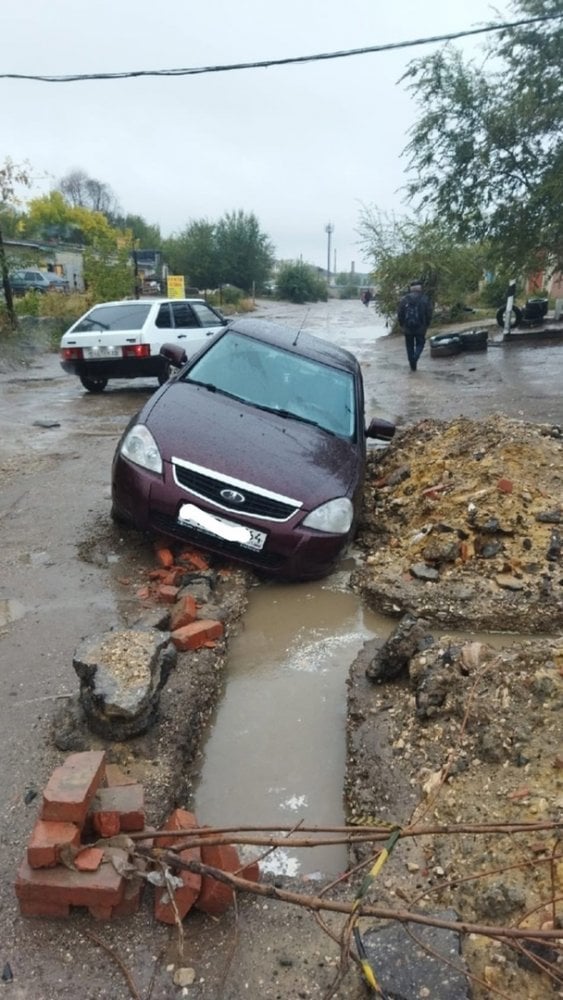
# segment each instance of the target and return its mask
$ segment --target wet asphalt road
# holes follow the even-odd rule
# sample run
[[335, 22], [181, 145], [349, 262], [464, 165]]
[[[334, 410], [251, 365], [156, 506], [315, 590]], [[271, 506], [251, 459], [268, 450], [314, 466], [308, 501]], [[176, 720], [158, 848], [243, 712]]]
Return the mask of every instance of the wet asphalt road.
[[[0, 967], [9, 959], [19, 972], [10, 989], [13, 1000], [73, 1000], [77, 996], [130, 996], [124, 988], [84, 989], [74, 956], [72, 924], [52, 932], [50, 921], [33, 931], [19, 918], [13, 892], [13, 879], [35, 816], [36, 804], [24, 805], [25, 790], [41, 788], [58, 759], [49, 742], [48, 728], [53, 709], [65, 695], [76, 693], [72, 657], [80, 639], [119, 623], [119, 600], [111, 568], [123, 555], [118, 551], [88, 562], [79, 557], [79, 546], [86, 555], [93, 537], [108, 525], [110, 466], [115, 444], [129, 418], [156, 388], [153, 382], [112, 383], [101, 397], [85, 394], [77, 380], [63, 374], [54, 355], [37, 357], [31, 366], [0, 373], [0, 720], [2, 743], [0, 777], [0, 942]], [[362, 362], [366, 386], [367, 416], [384, 416], [404, 424], [427, 416], [446, 419], [483, 416], [500, 411], [512, 417], [553, 424], [563, 424], [561, 377], [563, 343], [536, 339], [492, 344], [487, 352], [435, 360], [425, 351], [418, 373], [410, 374], [401, 338], [389, 338], [373, 312], [357, 302], [328, 302], [305, 308], [260, 302], [257, 314], [305, 328], [355, 351]], [[39, 963], [38, 979], [28, 989], [23, 971]], [[84, 978], [95, 976], [96, 963], [84, 963]], [[133, 925], [142, 943], [143, 915]], [[153, 937], [143, 951], [157, 947]], [[58, 424], [49, 428], [37, 422]]]

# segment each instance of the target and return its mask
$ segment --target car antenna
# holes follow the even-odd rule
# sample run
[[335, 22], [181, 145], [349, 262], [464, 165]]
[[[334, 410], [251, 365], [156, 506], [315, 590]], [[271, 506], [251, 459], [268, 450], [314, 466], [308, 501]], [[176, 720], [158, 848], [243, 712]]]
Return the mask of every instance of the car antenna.
[[305, 313], [301, 324], [296, 334], [294, 341], [292, 342], [292, 346], [296, 346], [299, 336], [302, 331], [304, 324], [310, 311], [310, 307]]

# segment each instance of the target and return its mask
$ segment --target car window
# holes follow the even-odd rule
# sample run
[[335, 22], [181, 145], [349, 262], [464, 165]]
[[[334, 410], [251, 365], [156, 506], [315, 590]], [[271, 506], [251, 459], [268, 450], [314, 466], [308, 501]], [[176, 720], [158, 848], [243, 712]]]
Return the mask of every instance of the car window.
[[171, 306], [174, 322], [174, 326], [177, 328], [185, 328], [196, 327], [199, 325], [195, 316], [187, 302], [172, 302]]
[[356, 422], [354, 380], [352, 373], [254, 339], [232, 332], [220, 337], [185, 374], [183, 380], [201, 382], [257, 406], [286, 413], [298, 419], [310, 421], [342, 437], [353, 438], [356, 431]]
[[214, 327], [222, 324], [221, 317], [216, 313], [207, 305], [205, 303], [193, 302], [191, 307], [197, 316], [199, 322], [202, 327]]
[[95, 329], [111, 331], [130, 330], [140, 330], [144, 324], [153, 305], [133, 301], [117, 305], [102, 305], [94, 307], [73, 329], [77, 332], [83, 332]]
[[172, 327], [172, 320], [170, 311], [170, 307], [168, 303], [164, 303], [160, 306], [156, 320], [156, 328], [163, 328], [167, 329]]

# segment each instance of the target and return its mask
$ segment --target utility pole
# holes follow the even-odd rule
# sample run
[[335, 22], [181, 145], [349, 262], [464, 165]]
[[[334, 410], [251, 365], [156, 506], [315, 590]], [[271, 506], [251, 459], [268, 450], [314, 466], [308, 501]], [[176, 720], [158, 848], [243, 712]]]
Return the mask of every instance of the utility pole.
[[325, 227], [325, 231], [327, 234], [327, 285], [330, 285], [331, 265], [331, 244], [332, 234], [334, 231], [334, 226], [330, 221]]

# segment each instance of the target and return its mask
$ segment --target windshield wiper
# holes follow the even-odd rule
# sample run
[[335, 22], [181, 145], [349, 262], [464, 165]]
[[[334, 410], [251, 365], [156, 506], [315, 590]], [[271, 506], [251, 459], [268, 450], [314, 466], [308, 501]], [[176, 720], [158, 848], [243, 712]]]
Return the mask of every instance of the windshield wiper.
[[252, 403], [251, 405], [258, 409], [273, 413], [284, 418], [306, 423], [319, 428], [320, 429], [333, 436], [337, 436], [334, 431], [333, 431], [317, 421], [312, 419], [285, 409], [281, 409], [276, 407], [270, 407], [264, 404]]
[[103, 330], [109, 330], [110, 328], [109, 324], [105, 324], [98, 320], [90, 318], [87, 318], [85, 321], [91, 326], [96, 326]]

